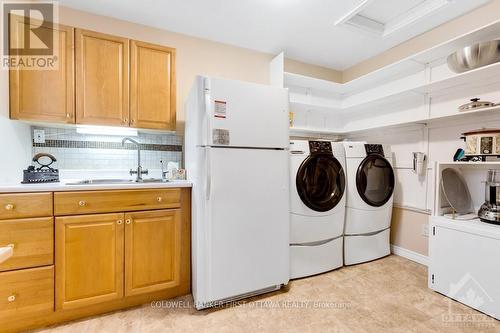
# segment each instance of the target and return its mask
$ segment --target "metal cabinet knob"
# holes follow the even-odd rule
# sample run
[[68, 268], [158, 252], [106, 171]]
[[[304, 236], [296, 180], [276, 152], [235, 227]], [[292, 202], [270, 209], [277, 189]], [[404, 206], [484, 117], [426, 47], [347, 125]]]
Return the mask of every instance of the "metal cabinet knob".
[[12, 204], [6, 204], [5, 207], [6, 210], [10, 210], [9, 211], [14, 209], [14, 205]]
[[127, 225], [130, 225], [131, 223], [131, 219], [127, 219], [126, 222]]
[[10, 297], [9, 295], [7, 299], [8, 301], [9, 302], [14, 302], [16, 300], [16, 296], [14, 295], [10, 295]]
[[79, 201], [79, 206], [82, 207], [86, 206], [86, 201]]
[[157, 202], [160, 203], [161, 203], [163, 199], [161, 198], [163, 197], [157, 197]]
[[117, 223], [119, 225], [123, 224], [123, 220], [118, 220]]

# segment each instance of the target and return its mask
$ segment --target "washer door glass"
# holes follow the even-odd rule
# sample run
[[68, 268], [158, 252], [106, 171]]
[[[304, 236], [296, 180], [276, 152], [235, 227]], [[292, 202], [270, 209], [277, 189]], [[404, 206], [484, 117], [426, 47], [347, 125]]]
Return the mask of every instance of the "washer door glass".
[[373, 154], [375, 155], [370, 155], [364, 159], [357, 170], [356, 183], [358, 192], [363, 200], [368, 204], [375, 207], [380, 207], [389, 201], [394, 191], [395, 179], [392, 167], [386, 159], [380, 155]]
[[315, 211], [322, 212], [328, 211], [334, 208], [339, 202], [343, 196], [345, 189], [345, 176], [344, 171], [340, 163], [334, 156], [326, 154], [317, 154], [310, 156], [304, 160], [298, 170], [296, 178], [296, 185], [299, 196], [306, 206]]

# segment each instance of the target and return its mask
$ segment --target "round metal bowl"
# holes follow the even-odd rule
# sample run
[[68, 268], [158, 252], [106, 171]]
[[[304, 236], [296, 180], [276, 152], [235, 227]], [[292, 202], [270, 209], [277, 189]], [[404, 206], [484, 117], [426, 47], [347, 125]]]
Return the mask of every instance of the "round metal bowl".
[[460, 73], [495, 63], [500, 61], [500, 40], [493, 40], [495, 41], [484, 42], [469, 46], [462, 49], [448, 56], [447, 61], [449, 68], [456, 73]]

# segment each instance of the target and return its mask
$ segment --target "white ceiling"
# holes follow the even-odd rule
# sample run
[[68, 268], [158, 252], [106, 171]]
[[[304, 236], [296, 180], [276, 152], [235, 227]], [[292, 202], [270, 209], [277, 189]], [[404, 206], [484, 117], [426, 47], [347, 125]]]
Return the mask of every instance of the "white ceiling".
[[[59, 0], [61, 5], [142, 24], [265, 52], [275, 54], [285, 51], [286, 57], [339, 70], [343, 70], [464, 13], [490, 0], [452, 0], [449, 5], [386, 37], [376, 36], [348, 26], [335, 26], [334, 23], [366, 0]], [[404, 11], [425, 1], [423, 0], [369, 0], [370, 4], [359, 13], [384, 22], [393, 19]]]

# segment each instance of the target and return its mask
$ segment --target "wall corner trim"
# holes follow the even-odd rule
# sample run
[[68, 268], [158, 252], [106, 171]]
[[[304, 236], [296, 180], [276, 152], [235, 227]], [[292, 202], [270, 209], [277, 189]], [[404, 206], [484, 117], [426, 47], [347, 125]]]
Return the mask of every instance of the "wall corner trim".
[[428, 267], [429, 258], [428, 257], [419, 253], [394, 245], [391, 244], [391, 253], [395, 255], [400, 256]]

